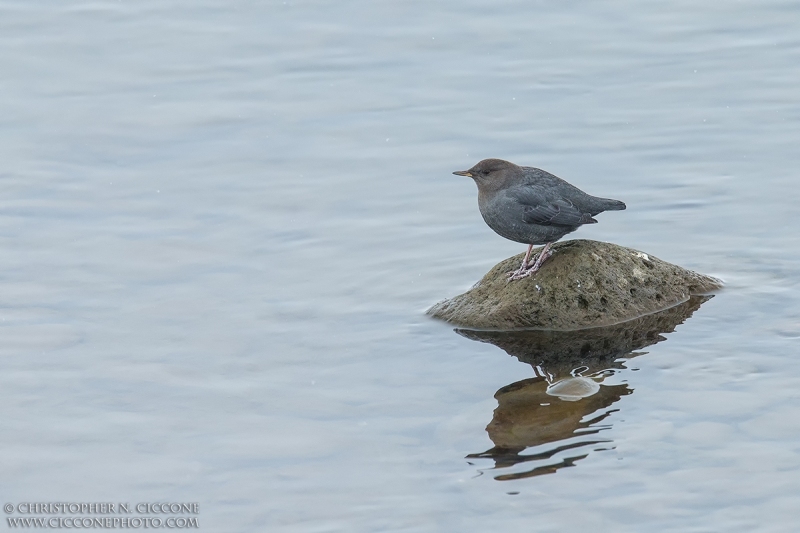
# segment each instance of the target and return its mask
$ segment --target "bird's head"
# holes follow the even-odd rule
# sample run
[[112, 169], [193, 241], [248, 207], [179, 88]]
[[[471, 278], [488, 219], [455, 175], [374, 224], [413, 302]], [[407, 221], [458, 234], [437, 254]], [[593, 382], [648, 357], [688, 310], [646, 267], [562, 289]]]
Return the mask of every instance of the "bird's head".
[[471, 177], [478, 184], [479, 188], [486, 187], [498, 186], [505, 182], [507, 178], [521, 168], [516, 165], [507, 161], [498, 159], [484, 159], [468, 170], [452, 172], [456, 175]]

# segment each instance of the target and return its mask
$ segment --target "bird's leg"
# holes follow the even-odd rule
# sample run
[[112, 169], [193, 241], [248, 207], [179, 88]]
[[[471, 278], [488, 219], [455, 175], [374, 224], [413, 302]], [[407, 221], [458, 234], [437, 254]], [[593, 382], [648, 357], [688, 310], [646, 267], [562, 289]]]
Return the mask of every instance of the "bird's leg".
[[516, 276], [520, 275], [525, 272], [528, 267], [528, 263], [533, 248], [533, 244], [530, 244], [526, 254], [519, 269], [505, 273], [510, 276]]
[[529, 244], [529, 246], [525, 256], [519, 269], [518, 272], [522, 272], [528, 268], [528, 262], [530, 258], [533, 247], [533, 244]]
[[540, 253], [537, 254], [537, 258], [534, 264], [527, 268], [520, 268], [520, 270], [514, 272], [509, 276], [508, 281], [518, 280], [532, 275], [538, 271], [545, 260], [552, 255], [550, 248], [552, 243], [547, 243]]
[[535, 263], [529, 270], [533, 273], [539, 269], [546, 259], [547, 259], [553, 254], [550, 250], [552, 243], [547, 243], [541, 252], [539, 253]]

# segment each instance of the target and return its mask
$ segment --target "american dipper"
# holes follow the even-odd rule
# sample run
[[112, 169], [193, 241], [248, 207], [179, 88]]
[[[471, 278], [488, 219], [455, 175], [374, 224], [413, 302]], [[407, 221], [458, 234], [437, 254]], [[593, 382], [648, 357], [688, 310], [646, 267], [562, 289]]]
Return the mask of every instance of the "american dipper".
[[[485, 159], [466, 171], [455, 171], [456, 175], [471, 177], [477, 185], [479, 209], [484, 220], [490, 228], [505, 238], [530, 245], [519, 269], [509, 273], [509, 281], [525, 278], [537, 272], [545, 260], [551, 255], [550, 248], [551, 244], [584, 224], [597, 223], [593, 216], [607, 210], [624, 210], [627, 206], [621, 201], [591, 196], [561, 179], [538, 168], [522, 167], [501, 159]], [[529, 264], [530, 257], [533, 245], [546, 244], [533, 264]]]

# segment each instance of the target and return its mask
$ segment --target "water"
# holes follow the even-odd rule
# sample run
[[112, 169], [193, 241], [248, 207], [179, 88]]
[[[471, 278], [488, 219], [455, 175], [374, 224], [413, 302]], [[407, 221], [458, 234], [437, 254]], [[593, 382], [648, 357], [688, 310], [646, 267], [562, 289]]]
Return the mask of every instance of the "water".
[[[6, 2], [0, 5], [0, 184], [0, 372], [2, 501], [199, 502], [201, 528], [211, 531], [584, 531], [790, 531], [800, 502], [800, 377], [792, 370], [800, 336], [800, 240], [797, 232], [800, 48], [798, 5], [782, 1], [609, 3], [489, 2], [396, 3], [99, 1], [91, 2]], [[728, 287], [659, 341], [600, 368], [569, 369], [600, 384], [599, 393], [580, 400], [538, 407], [550, 381], [570, 377], [522, 362], [490, 343], [475, 341], [423, 316], [427, 306], [466, 289], [499, 260], [525, 249], [492, 233], [478, 216], [473, 183], [450, 174], [486, 157], [498, 157], [547, 169], [591, 193], [626, 201], [628, 211], [604, 214], [573, 237], [611, 241], [726, 280]], [[487, 456], [509, 426], [522, 450]], [[539, 416], [566, 425], [545, 439], [529, 421]], [[492, 419], [516, 399], [527, 406], [504, 427]]]

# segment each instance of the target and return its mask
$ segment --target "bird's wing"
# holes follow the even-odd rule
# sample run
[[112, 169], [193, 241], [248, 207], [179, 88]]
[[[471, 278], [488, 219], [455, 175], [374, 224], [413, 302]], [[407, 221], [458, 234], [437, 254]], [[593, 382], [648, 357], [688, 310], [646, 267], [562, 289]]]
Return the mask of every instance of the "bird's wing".
[[545, 199], [535, 191], [517, 190], [512, 193], [513, 198], [523, 205], [523, 222], [541, 225], [577, 226], [584, 224], [598, 222], [588, 213], [583, 213], [570, 201], [564, 198]]

